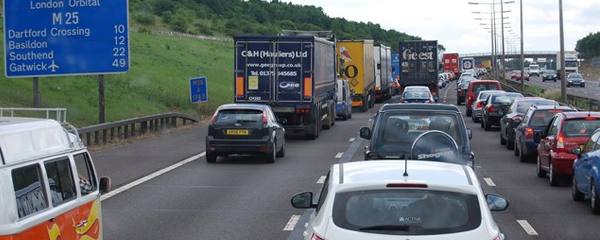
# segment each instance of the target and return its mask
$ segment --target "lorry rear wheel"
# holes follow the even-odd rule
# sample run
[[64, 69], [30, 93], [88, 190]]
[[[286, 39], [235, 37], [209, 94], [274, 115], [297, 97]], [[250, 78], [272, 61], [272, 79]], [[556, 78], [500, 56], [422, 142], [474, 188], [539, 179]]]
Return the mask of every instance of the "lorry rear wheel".
[[333, 101], [330, 101], [330, 114], [331, 122], [331, 126], [333, 126], [335, 125], [336, 117], [337, 117], [336, 106]]
[[368, 104], [369, 106], [369, 104], [367, 96], [365, 96], [362, 101], [363, 105], [361, 107], [361, 111], [363, 112], [367, 112], [369, 108]]

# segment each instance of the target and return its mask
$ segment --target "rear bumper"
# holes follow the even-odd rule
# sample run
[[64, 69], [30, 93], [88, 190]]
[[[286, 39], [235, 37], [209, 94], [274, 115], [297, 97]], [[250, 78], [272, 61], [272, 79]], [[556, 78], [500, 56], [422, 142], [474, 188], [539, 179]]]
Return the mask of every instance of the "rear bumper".
[[551, 153], [554, 172], [561, 175], [573, 175], [573, 163], [576, 158], [576, 156], [572, 154], [568, 153], [558, 152], [560, 153], [553, 153], [555, 152]]
[[489, 124], [491, 125], [495, 125], [499, 126], [500, 125], [500, 121], [502, 117], [503, 116], [499, 116], [489, 115], [487, 118]]
[[269, 137], [264, 138], [260, 139], [216, 139], [212, 137], [207, 137], [206, 140], [207, 147], [206, 151], [219, 154], [249, 154], [266, 153], [272, 150], [271, 138]]

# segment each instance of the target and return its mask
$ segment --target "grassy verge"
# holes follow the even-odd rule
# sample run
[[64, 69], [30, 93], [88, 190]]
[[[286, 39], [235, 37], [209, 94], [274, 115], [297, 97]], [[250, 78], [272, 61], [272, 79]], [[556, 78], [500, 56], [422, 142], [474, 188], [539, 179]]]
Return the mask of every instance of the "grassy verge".
[[[210, 115], [214, 109], [223, 103], [231, 102], [233, 98], [233, 44], [229, 42], [208, 41], [168, 36], [159, 36], [130, 32], [130, 48], [131, 68], [126, 74], [105, 75], [105, 86], [106, 122], [167, 112], [181, 112], [196, 116]], [[42, 107], [47, 108], [67, 108], [67, 120], [76, 127], [98, 124], [98, 76], [89, 76], [45, 77], [39, 79]], [[32, 78], [8, 79], [3, 75], [0, 79], [0, 107], [31, 107], [33, 101]], [[189, 78], [198, 77], [199, 73], [207, 77], [209, 93], [209, 103], [198, 106], [190, 102]], [[4, 72], [4, 64], [1, 65], [0, 71]], [[3, 47], [0, 51], [4, 55]]]

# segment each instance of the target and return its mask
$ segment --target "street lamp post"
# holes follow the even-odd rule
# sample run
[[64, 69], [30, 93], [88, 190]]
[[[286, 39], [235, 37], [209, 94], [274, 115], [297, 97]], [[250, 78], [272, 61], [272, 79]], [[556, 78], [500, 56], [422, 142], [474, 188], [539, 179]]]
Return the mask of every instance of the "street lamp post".
[[[524, 40], [523, 31], [524, 33], [523, 26], [523, 0], [520, 0], [520, 43], [521, 57], [520, 55], [521, 61], [521, 73], [524, 73]], [[521, 78], [521, 91], [524, 91], [524, 78]]]
[[560, 24], [559, 22], [560, 30], [560, 50], [561, 72], [561, 98], [563, 103], [567, 102], [566, 87], [566, 79], [565, 66], [564, 45], [564, 36], [563, 21], [563, 17], [562, 0], [559, 0], [559, 18]]

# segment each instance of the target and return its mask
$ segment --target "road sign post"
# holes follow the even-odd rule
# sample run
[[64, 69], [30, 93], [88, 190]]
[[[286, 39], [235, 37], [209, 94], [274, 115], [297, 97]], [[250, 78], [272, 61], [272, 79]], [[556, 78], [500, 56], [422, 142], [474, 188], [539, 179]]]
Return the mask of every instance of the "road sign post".
[[128, 1], [72, 0], [28, 1], [13, 0], [4, 2], [5, 66], [5, 75], [9, 78], [91, 74], [123, 73], [129, 71]]
[[200, 77], [198, 78], [194, 78], [190, 79], [190, 98], [192, 103], [208, 102], [208, 94], [206, 77]]

